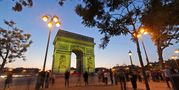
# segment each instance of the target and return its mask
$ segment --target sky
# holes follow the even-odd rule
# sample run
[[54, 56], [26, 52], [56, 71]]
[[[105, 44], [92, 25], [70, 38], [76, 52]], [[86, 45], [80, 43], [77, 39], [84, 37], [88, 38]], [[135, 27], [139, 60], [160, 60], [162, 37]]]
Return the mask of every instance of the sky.
[[[25, 61], [18, 59], [17, 58], [15, 62], [6, 64], [6, 67], [10, 67], [14, 68], [18, 67], [35, 68], [42, 68], [44, 59], [47, 40], [49, 28], [47, 27], [47, 23], [43, 22], [41, 18], [44, 15], [54, 15], [58, 16], [62, 24], [60, 28], [54, 27], [53, 29], [50, 42], [48, 54], [47, 58], [46, 69], [51, 69], [52, 65], [53, 46], [53, 41], [56, 34], [59, 29], [65, 30], [71, 32], [76, 33], [94, 38], [94, 42], [96, 43], [95, 48], [95, 66], [98, 67], [105, 67], [109, 68], [118, 64], [119, 65], [125, 65], [123, 64], [129, 65], [130, 63], [128, 52], [130, 49], [132, 52], [132, 59], [134, 64], [136, 65], [140, 65], [139, 60], [137, 54], [136, 47], [135, 43], [130, 40], [131, 36], [130, 35], [124, 36], [112, 37], [106, 49], [99, 48], [99, 45], [101, 42], [102, 35], [99, 33], [97, 28], [88, 28], [81, 24], [82, 19], [75, 13], [74, 8], [78, 0], [67, 0], [67, 1], [63, 7], [59, 6], [58, 4], [58, 0], [33, 0], [33, 7], [29, 8], [23, 8], [23, 12], [16, 12], [12, 11], [12, 7], [14, 3], [12, 0], [0, 0], [0, 27], [7, 28], [5, 29], [9, 28], [3, 23], [4, 19], [7, 20], [13, 20], [16, 22], [16, 26], [24, 30], [25, 33], [28, 33], [32, 35], [31, 40], [32, 38], [33, 43], [30, 47], [26, 53], [27, 60]], [[156, 52], [156, 48], [150, 39], [151, 38], [147, 35], [146, 35], [142, 37], [146, 48], [149, 59], [150, 62], [158, 61], [157, 53]], [[165, 49], [164, 52], [163, 56], [165, 60], [169, 59], [174, 54], [174, 50], [178, 48], [179, 48], [179, 44], [174, 44], [176, 45], [170, 46], [171, 47]], [[76, 58], [75, 54], [72, 54], [72, 61], [71, 65], [75, 67]], [[140, 41], [140, 45], [144, 64], [146, 64], [146, 61], [142, 46]]]

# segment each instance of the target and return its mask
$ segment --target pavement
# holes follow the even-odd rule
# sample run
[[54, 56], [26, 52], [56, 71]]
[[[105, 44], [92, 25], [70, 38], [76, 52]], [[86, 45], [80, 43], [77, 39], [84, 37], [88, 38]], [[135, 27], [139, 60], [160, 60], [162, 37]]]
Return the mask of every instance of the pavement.
[[[120, 87], [120, 85], [112, 85], [111, 86], [110, 81], [108, 85], [106, 85], [102, 83], [98, 83], [97, 78], [93, 78], [89, 80], [89, 85], [87, 86], [85, 86], [83, 80], [81, 79], [79, 83], [77, 84], [79, 85], [76, 85], [77, 81], [77, 78], [71, 78], [70, 81], [70, 85], [69, 87], [65, 87], [64, 83], [64, 79], [62, 77], [56, 78], [55, 83], [56, 84], [52, 85], [50, 84], [49, 88], [44, 88], [40, 90], [121, 90]], [[150, 89], [153, 90], [173, 90], [169, 88], [168, 88], [166, 83], [164, 82], [154, 82], [151, 80], [150, 82], [149, 80]], [[9, 88], [5, 90], [35, 90], [35, 82], [29, 86], [29, 89], [25, 83], [21, 85], [13, 85]], [[138, 86], [137, 90], [145, 90], [145, 86], [144, 82], [137, 82], [137, 88]], [[133, 90], [132, 87], [131, 82], [127, 82], [127, 90]], [[3, 90], [3, 88], [0, 88], [0, 90]]]

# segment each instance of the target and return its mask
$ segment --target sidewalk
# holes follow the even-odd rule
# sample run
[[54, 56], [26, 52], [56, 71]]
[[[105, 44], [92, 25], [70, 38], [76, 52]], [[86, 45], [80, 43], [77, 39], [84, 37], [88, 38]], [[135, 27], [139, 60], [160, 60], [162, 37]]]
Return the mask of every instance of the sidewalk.
[[[42, 90], [46, 90], [120, 90], [120, 85], [105, 85], [101, 83], [100, 84], [95, 81], [97, 80], [91, 81], [89, 82], [89, 86], [85, 86], [83, 83], [83, 81], [80, 82], [82, 83], [78, 86], [76, 86], [76, 79], [71, 79], [70, 81], [70, 85], [69, 87], [65, 87], [64, 84], [64, 79], [62, 78], [58, 78], [53, 86], [51, 84], [48, 89], [47, 89], [46, 88]], [[166, 84], [165, 82], [154, 82], [150, 81], [149, 83], [150, 87], [151, 90], [171, 90], [173, 89], [169, 89]], [[28, 90], [26, 85], [22, 85], [20, 86], [14, 86], [8, 89], [5, 90]], [[142, 84], [141, 82], [137, 82], [138, 89], [136, 90], [145, 90], [145, 85], [142, 81]], [[130, 82], [127, 82], [127, 90], [132, 90], [132, 86]], [[35, 85], [34, 84], [30, 86], [29, 90], [36, 90], [34, 89]], [[2, 89], [0, 89], [0, 90], [4, 90]]]

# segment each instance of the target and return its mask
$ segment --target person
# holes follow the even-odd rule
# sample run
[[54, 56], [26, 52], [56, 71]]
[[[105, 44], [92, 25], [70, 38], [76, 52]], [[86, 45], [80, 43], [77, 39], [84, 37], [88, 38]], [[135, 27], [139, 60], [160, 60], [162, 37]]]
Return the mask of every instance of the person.
[[77, 87], [79, 85], [80, 87], [81, 83], [81, 73], [77, 73], [78, 77], [76, 85]]
[[117, 71], [115, 71], [114, 74], [115, 85], [118, 85], [118, 80]]
[[126, 90], [126, 81], [124, 72], [121, 68], [118, 72], [119, 82], [120, 82], [121, 90]]
[[165, 69], [163, 71], [166, 83], [167, 83], [168, 88], [171, 88], [169, 83], [170, 79], [171, 73], [168, 67], [165, 67]]
[[31, 76], [26, 77], [27, 81], [26, 85], [27, 83], [27, 90], [30, 90], [30, 87], [32, 83], [33, 79], [33, 75], [29, 75]]
[[51, 78], [51, 82], [52, 86], [54, 85], [55, 81], [55, 74], [52, 74]]
[[43, 72], [39, 72], [37, 78], [35, 88], [35, 90], [40, 90], [40, 88], [43, 88], [45, 75], [45, 72], [41, 71]]
[[49, 86], [49, 72], [45, 72], [45, 88], [48, 88]]
[[111, 83], [113, 86], [113, 73], [111, 68], [109, 72], [110, 74]]
[[9, 88], [11, 83], [12, 83], [12, 73], [11, 72], [7, 74], [7, 78], [6, 78], [4, 86], [4, 90], [7, 88]]
[[139, 71], [137, 75], [139, 82], [142, 82], [142, 79], [140, 71]]
[[100, 84], [102, 81], [102, 71], [99, 70], [97, 73], [98, 77], [98, 83]]
[[50, 69], [49, 71], [49, 84], [51, 84], [53, 86], [55, 82], [55, 73], [54, 75]]
[[85, 84], [86, 87], [88, 84], [88, 72], [85, 72], [83, 75], [84, 80]]
[[65, 75], [65, 87], [69, 87], [69, 83], [70, 73], [69, 71], [66, 71], [64, 77]]
[[137, 90], [137, 72], [136, 71], [132, 71], [131, 76], [131, 82], [133, 89], [133, 90]]
[[104, 72], [104, 81], [107, 86], [108, 82], [108, 72], [106, 72], [108, 71]]

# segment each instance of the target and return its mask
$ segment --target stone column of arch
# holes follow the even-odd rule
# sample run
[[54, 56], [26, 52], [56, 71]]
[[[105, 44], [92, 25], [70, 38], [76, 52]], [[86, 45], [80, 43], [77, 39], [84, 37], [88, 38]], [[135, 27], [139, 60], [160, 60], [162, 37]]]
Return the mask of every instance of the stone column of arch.
[[55, 38], [54, 43], [54, 51], [53, 56], [52, 71], [55, 73], [63, 73], [68, 70], [70, 70], [71, 58], [71, 54], [72, 52], [76, 54], [77, 66], [77, 71], [82, 72], [86, 72], [84, 71], [90, 72], [94, 72], [95, 68], [94, 48], [95, 43], [93, 38], [77, 34], [70, 32], [65, 31], [63, 30], [59, 30]]

